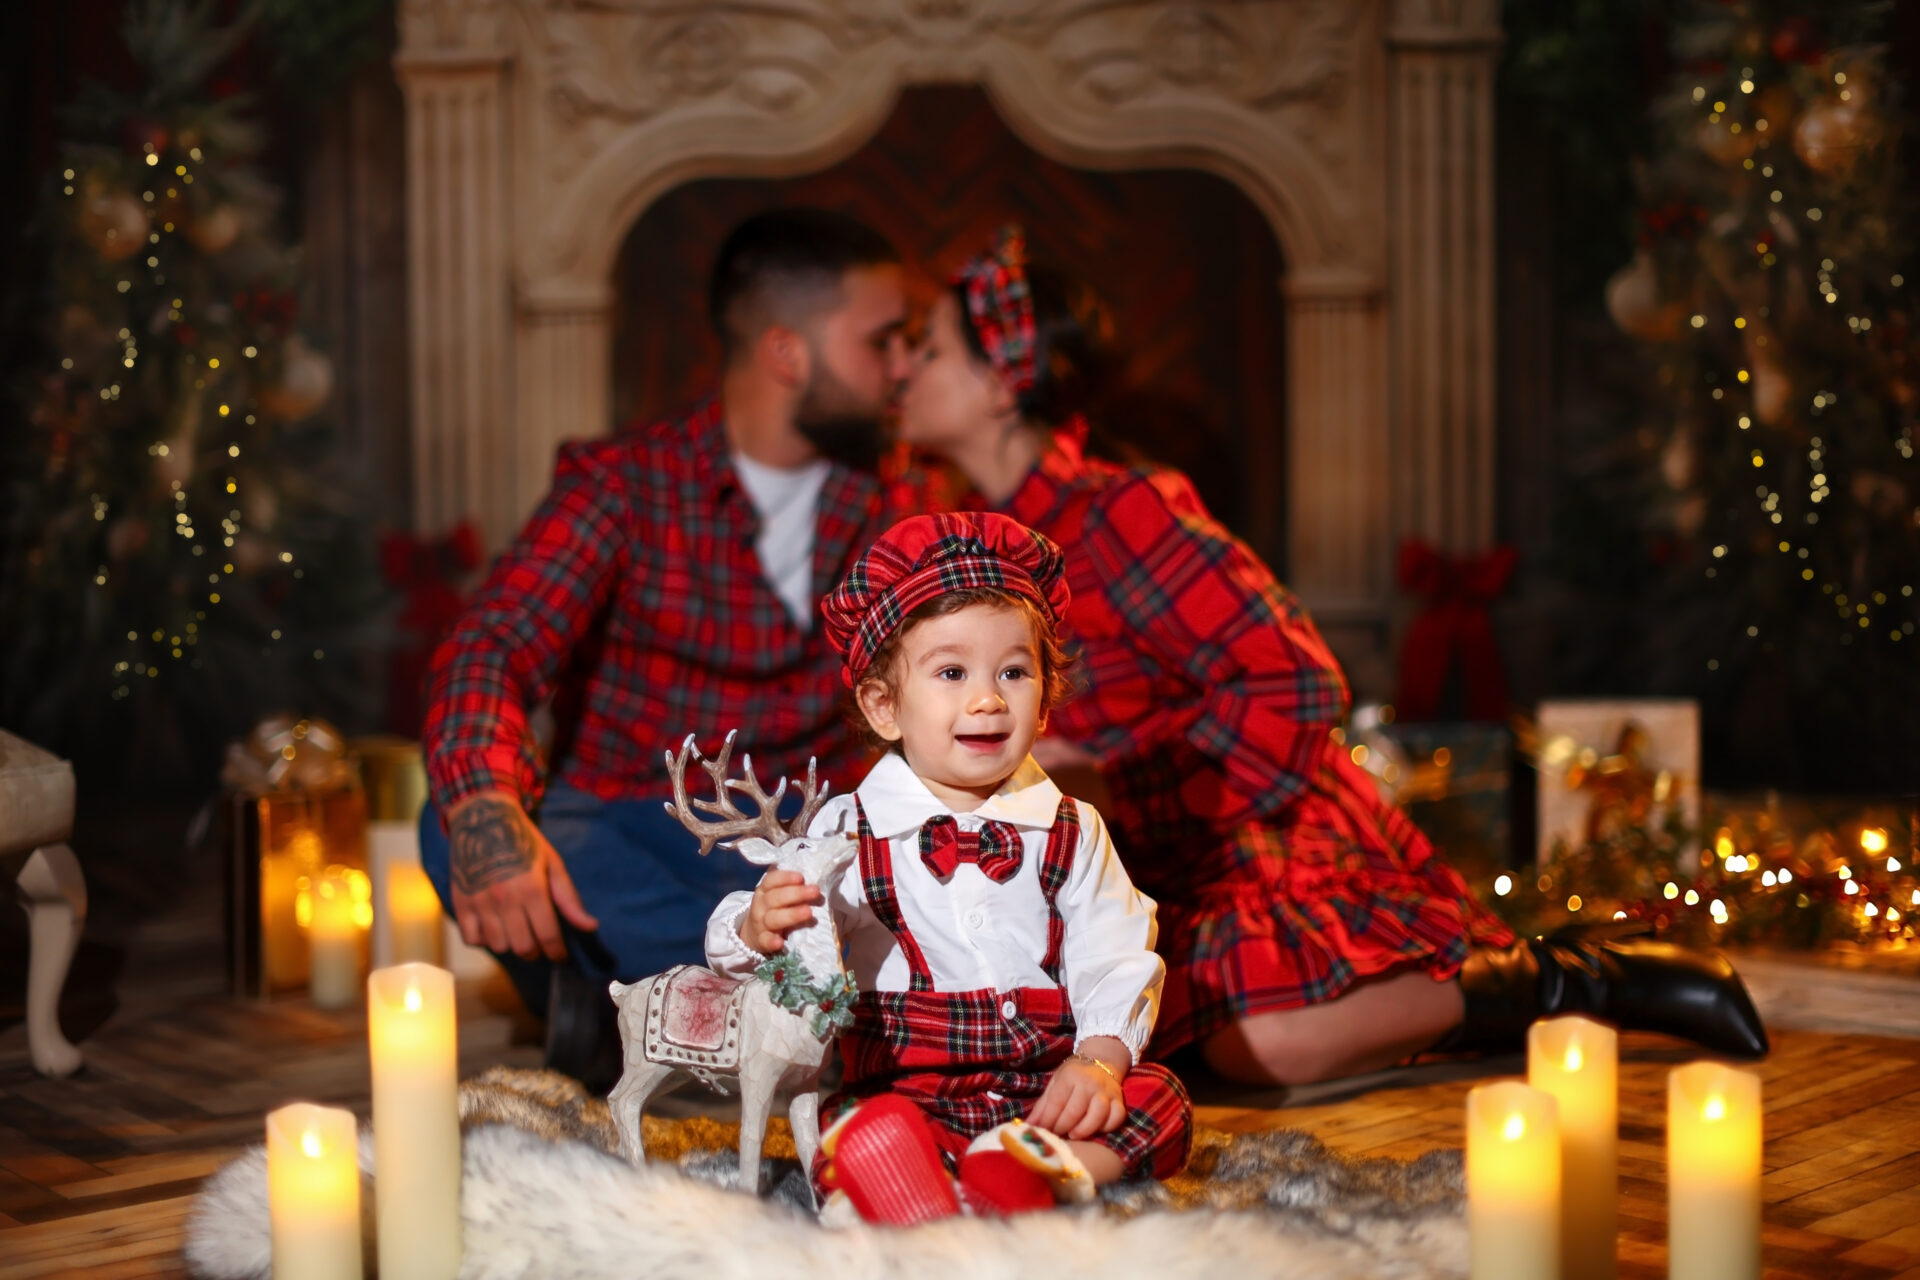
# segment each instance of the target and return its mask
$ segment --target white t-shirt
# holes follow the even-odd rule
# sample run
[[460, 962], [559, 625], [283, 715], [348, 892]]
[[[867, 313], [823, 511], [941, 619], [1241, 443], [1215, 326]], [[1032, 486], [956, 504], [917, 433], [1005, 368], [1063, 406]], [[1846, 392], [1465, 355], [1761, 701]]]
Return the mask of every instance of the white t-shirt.
[[[930, 792], [900, 754], [886, 754], [855, 791], [875, 837], [893, 840], [892, 876], [901, 919], [921, 950], [936, 992], [1055, 987], [1041, 966], [1048, 946], [1049, 916], [1039, 874], [1062, 793], [1031, 757], [977, 811], [954, 816], [963, 830], [978, 830], [988, 819], [1009, 822], [1022, 832], [1023, 865], [1007, 883], [998, 885], [973, 864], [963, 863], [942, 883], [918, 855], [918, 830], [930, 817], [953, 812]], [[1108, 1035], [1127, 1043], [1137, 1063], [1156, 1020], [1166, 968], [1153, 949], [1156, 936], [1155, 904], [1130, 882], [1097, 811], [1077, 799], [1081, 838], [1068, 878], [1055, 899], [1066, 926], [1061, 969], [1079, 1040]], [[830, 903], [849, 969], [862, 990], [905, 991], [911, 987], [910, 964], [893, 934], [868, 906], [857, 865], [844, 874]], [[736, 926], [750, 904], [751, 891], [738, 891], [724, 899], [710, 918], [705, 944], [710, 965], [723, 975], [747, 978], [761, 960], [740, 938]], [[853, 795], [841, 795], [824, 804], [810, 826], [811, 835], [857, 832]]]
[[804, 630], [811, 630], [815, 613], [811, 596], [811, 571], [819, 497], [831, 464], [821, 458], [795, 469], [773, 468], [735, 452], [731, 460], [761, 523], [755, 548], [764, 574], [795, 622]]

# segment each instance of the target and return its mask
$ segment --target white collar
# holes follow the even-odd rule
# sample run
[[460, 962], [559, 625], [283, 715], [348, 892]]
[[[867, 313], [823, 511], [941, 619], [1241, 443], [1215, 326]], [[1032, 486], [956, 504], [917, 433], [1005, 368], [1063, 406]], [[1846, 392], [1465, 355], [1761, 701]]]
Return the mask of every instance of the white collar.
[[[876, 837], [894, 839], [922, 826], [931, 816], [955, 812], [937, 798], [898, 752], [890, 751], [877, 762], [855, 790], [872, 832]], [[981, 821], [998, 820], [1029, 828], [1051, 828], [1064, 795], [1043, 770], [1029, 755], [1012, 775], [972, 815]]]

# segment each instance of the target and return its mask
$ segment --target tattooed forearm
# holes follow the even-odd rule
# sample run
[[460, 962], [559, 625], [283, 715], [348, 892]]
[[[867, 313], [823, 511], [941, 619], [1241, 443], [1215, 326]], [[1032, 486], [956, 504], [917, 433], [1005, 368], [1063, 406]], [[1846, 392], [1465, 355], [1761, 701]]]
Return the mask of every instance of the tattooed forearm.
[[457, 891], [470, 895], [529, 871], [535, 862], [535, 831], [524, 811], [510, 799], [480, 795], [452, 813], [449, 824], [452, 883]]

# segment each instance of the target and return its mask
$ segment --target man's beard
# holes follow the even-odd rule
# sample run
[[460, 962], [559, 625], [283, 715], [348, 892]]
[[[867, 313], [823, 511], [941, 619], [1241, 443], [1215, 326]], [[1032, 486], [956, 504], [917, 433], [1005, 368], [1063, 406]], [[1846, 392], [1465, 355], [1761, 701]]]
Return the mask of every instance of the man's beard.
[[876, 472], [884, 446], [883, 411], [859, 404], [859, 397], [829, 370], [816, 350], [813, 362], [813, 376], [795, 413], [795, 427], [824, 458], [862, 471]]

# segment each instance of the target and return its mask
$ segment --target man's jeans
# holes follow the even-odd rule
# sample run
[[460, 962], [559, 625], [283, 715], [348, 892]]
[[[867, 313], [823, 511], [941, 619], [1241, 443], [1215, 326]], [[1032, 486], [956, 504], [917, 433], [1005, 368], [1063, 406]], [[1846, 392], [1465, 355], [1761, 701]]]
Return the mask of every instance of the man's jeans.
[[[704, 964], [704, 933], [709, 916], [722, 897], [735, 890], [752, 888], [764, 871], [722, 845], [702, 859], [697, 840], [657, 800], [605, 801], [565, 785], [551, 785], [533, 816], [537, 827], [560, 855], [586, 909], [600, 922], [597, 930], [585, 933], [558, 917], [573, 962], [589, 979], [633, 981], [681, 963]], [[422, 864], [450, 917], [453, 913], [450, 886], [450, 848], [439, 811], [430, 802], [423, 812], [420, 827]], [[545, 1018], [552, 964], [544, 959], [528, 961], [510, 953], [497, 956], [534, 1015]], [[798, 797], [789, 796], [794, 813]]]

